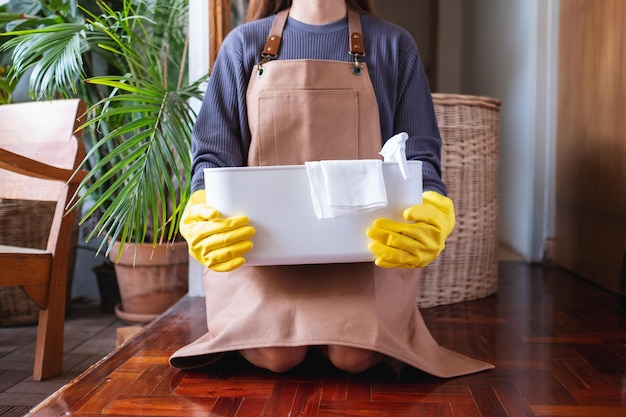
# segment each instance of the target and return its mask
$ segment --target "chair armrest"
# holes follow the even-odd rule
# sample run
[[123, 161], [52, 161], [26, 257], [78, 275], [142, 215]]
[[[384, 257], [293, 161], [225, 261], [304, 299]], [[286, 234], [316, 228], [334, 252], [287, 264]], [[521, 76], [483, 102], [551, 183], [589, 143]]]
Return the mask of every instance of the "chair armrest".
[[5, 149], [0, 149], [0, 167], [9, 171], [32, 177], [52, 180], [56, 180], [73, 183], [80, 182], [85, 176], [87, 172], [80, 170], [75, 172], [72, 170], [64, 169], [49, 165], [14, 153]]

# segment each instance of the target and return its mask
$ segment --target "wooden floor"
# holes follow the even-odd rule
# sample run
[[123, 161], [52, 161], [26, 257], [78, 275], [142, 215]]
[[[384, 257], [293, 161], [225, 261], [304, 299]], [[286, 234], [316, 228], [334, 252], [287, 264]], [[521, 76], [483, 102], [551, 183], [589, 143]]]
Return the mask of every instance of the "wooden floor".
[[281, 376], [253, 368], [234, 353], [213, 368], [196, 371], [180, 371], [169, 367], [167, 360], [172, 351], [197, 337], [205, 331], [203, 300], [185, 298], [168, 314], [150, 325], [140, 334], [30, 413], [34, 416], [218, 416], [242, 417], [249, 416], [449, 416], [460, 417], [575, 416], [626, 417], [626, 316], [617, 297], [557, 268], [537, 267], [515, 262], [503, 262], [500, 266], [499, 290], [497, 295], [480, 300], [422, 310], [426, 322], [440, 344], [497, 365], [495, 370], [453, 379], [439, 379], [412, 369], [396, 372], [383, 365], [361, 375], [351, 375], [337, 371], [316, 355], [311, 355], [300, 367]]
[[20, 417], [25, 415], [31, 408], [44, 400], [115, 349], [117, 329], [128, 325], [116, 317], [113, 312], [104, 312], [98, 300], [80, 298], [74, 300], [66, 317], [63, 366], [63, 373], [56, 377], [40, 382], [33, 381], [33, 362], [37, 328], [37, 324], [0, 328], [0, 417]]

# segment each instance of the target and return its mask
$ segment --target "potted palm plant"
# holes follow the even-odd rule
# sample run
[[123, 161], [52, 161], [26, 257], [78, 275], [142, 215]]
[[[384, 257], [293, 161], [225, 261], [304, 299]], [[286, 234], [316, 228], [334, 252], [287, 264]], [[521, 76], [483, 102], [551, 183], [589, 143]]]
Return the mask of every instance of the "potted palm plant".
[[[10, 103], [12, 94], [16, 84], [16, 81], [9, 78], [7, 73], [10, 66], [10, 58], [9, 54], [0, 54], [0, 105]], [[8, 4], [4, 3], [0, 0], [0, 33], [6, 32], [6, 24], [11, 21], [18, 16], [9, 12]], [[0, 37], [0, 48], [8, 39], [5, 37]]]
[[[36, 99], [47, 99], [60, 96], [80, 96], [90, 105], [86, 122], [82, 127], [90, 141], [84, 166], [89, 172], [81, 184], [73, 208], [89, 205], [80, 223], [90, 222], [93, 226], [87, 238], [102, 237], [101, 248], [115, 263], [124, 314], [149, 318], [161, 312], [186, 292], [188, 259], [186, 245], [178, 236], [178, 221], [189, 196], [191, 131], [196, 116], [189, 101], [202, 98], [201, 84], [205, 79], [188, 81], [186, 68], [188, 0], [120, 0], [116, 2], [95, 1], [85, 5], [66, 0], [30, 2], [52, 6], [69, 13], [71, 18], [59, 21], [59, 13], [52, 12], [55, 19], [24, 16], [7, 34], [12, 37], [1, 48], [12, 51], [11, 76], [18, 78], [30, 70], [30, 93]], [[163, 267], [150, 282], [147, 270], [156, 265]], [[129, 270], [131, 282], [124, 282], [125, 269]], [[149, 293], [155, 293], [158, 300], [148, 299]], [[166, 307], [156, 307], [160, 299]], [[174, 265], [163, 265], [172, 260]], [[131, 301], [139, 301], [136, 307]]]

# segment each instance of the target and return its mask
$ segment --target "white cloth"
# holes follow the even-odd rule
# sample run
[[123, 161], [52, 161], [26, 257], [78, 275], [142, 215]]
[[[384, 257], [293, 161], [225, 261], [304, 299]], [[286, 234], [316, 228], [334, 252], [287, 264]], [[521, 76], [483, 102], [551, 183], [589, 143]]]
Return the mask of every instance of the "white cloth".
[[372, 211], [387, 206], [387, 195], [382, 170], [382, 160], [371, 159], [373, 160], [337, 160], [306, 162], [305, 164], [309, 180], [314, 209], [316, 214], [319, 219], [337, 218]]

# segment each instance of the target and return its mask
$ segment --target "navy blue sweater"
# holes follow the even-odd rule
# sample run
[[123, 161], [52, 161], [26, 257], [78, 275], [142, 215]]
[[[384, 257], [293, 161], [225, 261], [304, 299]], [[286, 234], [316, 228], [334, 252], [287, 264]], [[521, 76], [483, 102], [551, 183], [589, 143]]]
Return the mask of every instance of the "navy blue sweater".
[[[410, 137], [406, 144], [407, 159], [423, 161], [424, 190], [433, 190], [445, 195], [446, 190], [441, 178], [440, 158], [441, 142], [429, 88], [417, 47], [412, 37], [404, 29], [373, 16], [361, 15], [366, 56], [362, 59], [367, 65], [377, 100], [380, 114], [381, 133], [383, 141], [400, 132], [407, 132]], [[191, 187], [193, 191], [204, 187], [203, 168], [247, 165], [248, 153], [251, 138], [246, 114], [246, 91], [253, 67], [258, 61], [274, 17], [267, 18], [241, 25], [228, 34], [221, 47], [209, 80], [206, 93], [193, 132], [193, 178]], [[353, 58], [348, 52], [348, 18], [330, 24], [319, 26], [308, 25], [289, 18], [285, 27], [278, 59], [317, 59], [352, 62]]]

